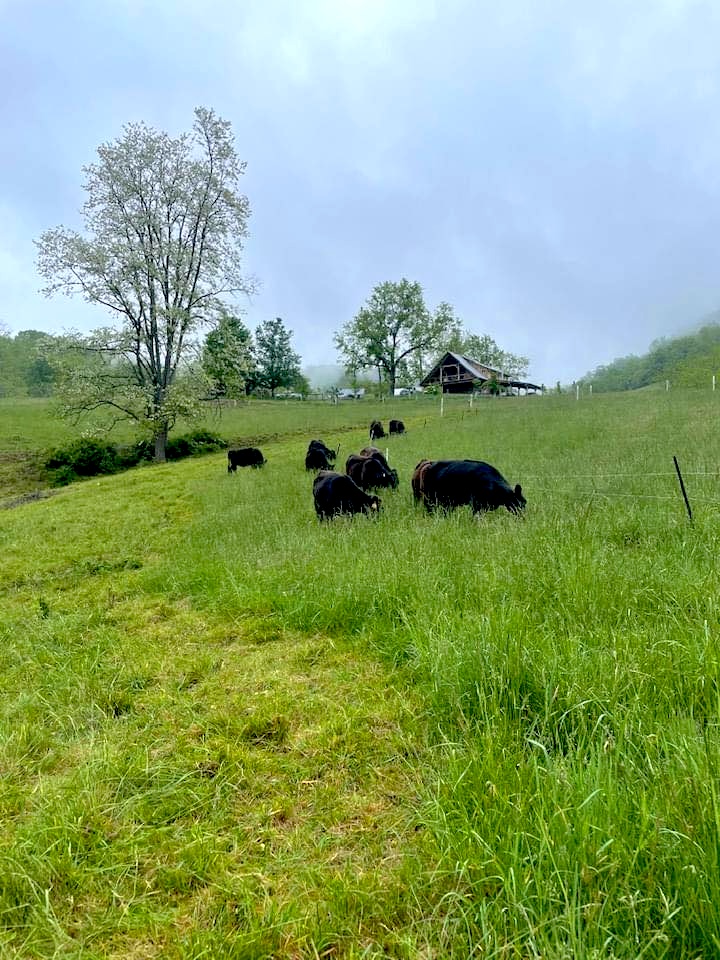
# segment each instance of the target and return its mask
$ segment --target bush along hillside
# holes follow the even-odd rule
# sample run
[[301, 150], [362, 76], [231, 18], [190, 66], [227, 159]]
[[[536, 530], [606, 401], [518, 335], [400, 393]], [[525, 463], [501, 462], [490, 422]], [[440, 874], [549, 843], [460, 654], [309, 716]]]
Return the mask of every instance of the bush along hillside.
[[720, 375], [720, 321], [705, 324], [696, 332], [683, 336], [655, 341], [645, 356], [632, 355], [617, 359], [610, 364], [598, 367], [582, 379], [584, 383], [591, 383], [595, 391], [612, 391], [636, 389], [669, 380], [675, 386], [705, 386], [711, 384], [713, 375]]
[[[155, 445], [149, 440], [142, 440], [132, 445], [116, 445], [93, 437], [82, 437], [66, 445], [47, 452], [43, 465], [52, 486], [63, 486], [80, 479], [106, 474], [113, 474], [153, 459]], [[226, 447], [227, 443], [223, 438], [205, 429], [200, 429], [168, 440], [166, 452], [167, 460], [176, 460], [192, 455], [210, 452]]]

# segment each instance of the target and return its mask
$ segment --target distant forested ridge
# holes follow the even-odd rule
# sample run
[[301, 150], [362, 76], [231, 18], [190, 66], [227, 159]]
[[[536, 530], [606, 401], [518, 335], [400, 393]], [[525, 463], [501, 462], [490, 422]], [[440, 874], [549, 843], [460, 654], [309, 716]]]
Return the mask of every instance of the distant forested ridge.
[[632, 355], [617, 359], [610, 364], [598, 367], [581, 379], [583, 383], [592, 384], [595, 391], [616, 391], [636, 389], [669, 380], [673, 386], [706, 386], [711, 384], [713, 375], [720, 376], [720, 312], [708, 318], [700, 328], [691, 333], [676, 337], [659, 339], [652, 343], [649, 352], [642, 356]]

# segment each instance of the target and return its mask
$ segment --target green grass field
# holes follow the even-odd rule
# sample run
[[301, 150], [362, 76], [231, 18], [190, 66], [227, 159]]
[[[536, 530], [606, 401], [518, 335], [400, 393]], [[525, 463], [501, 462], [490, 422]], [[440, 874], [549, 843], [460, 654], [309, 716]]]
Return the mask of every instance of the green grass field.
[[[348, 405], [256, 404], [225, 412], [218, 429], [231, 440], [260, 439], [268, 464], [228, 476], [223, 453], [90, 481], [0, 514], [0, 672], [4, 694], [0, 703], [0, 957], [459, 958], [714, 958], [720, 955], [720, 687], [718, 574], [719, 454], [717, 397], [709, 392], [645, 393], [563, 398], [447, 402], [442, 420], [438, 401]], [[382, 515], [317, 523], [303, 458], [309, 438], [342, 444], [341, 458], [366, 444], [368, 422], [402, 416], [409, 434], [382, 442], [402, 480], [398, 491], [384, 494]], [[408, 480], [422, 457], [485, 458], [523, 488], [529, 507], [521, 520], [503, 510], [476, 520], [466, 511], [428, 517], [413, 504]], [[38, 405], [18, 427], [19, 410], [0, 407], [0, 450], [40, 448], [55, 429]], [[674, 474], [673, 453], [680, 461], [696, 517], [690, 525]]]

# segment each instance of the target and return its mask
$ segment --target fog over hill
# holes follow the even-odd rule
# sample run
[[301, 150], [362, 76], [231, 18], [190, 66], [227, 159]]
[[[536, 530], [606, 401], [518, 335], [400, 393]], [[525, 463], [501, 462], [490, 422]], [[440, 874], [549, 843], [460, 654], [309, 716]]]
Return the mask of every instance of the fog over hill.
[[720, 378], [720, 311], [707, 316], [681, 334], [654, 340], [645, 354], [620, 357], [608, 364], [598, 366], [583, 377], [582, 382], [593, 384], [593, 389], [600, 391], [633, 390], [664, 382], [675, 387], [711, 387], [714, 378]]
[[308, 366], [303, 369], [303, 373], [310, 383], [311, 387], [318, 389], [324, 389], [337, 384], [344, 374], [344, 370], [343, 366], [334, 364], [328, 364], [324, 365], [314, 365]]

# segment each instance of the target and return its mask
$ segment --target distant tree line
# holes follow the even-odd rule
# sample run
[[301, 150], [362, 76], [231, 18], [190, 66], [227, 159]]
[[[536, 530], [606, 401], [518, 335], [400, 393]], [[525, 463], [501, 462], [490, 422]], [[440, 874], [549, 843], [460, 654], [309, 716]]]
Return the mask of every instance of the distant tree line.
[[637, 389], [668, 380], [675, 386], [704, 386], [710, 383], [713, 375], [720, 375], [720, 322], [714, 320], [693, 333], [677, 337], [659, 339], [653, 342], [647, 354], [642, 356], [630, 355], [598, 367], [581, 379], [585, 383], [592, 383], [594, 391], [617, 391]]
[[[280, 317], [258, 325], [254, 335], [239, 318], [224, 313], [199, 346], [199, 360], [188, 359], [180, 368], [178, 380], [191, 379], [201, 387], [200, 392], [209, 398], [235, 398], [251, 395], [274, 395], [281, 387], [306, 396], [310, 386], [300, 370], [300, 357], [292, 348], [292, 331], [287, 330]], [[14, 336], [0, 326], [0, 397], [49, 397], [57, 394], [61, 400], [68, 401], [77, 378], [96, 379], [99, 375], [122, 374], [122, 368], [113, 357], [93, 348], [91, 338], [56, 336], [33, 330], [21, 331]]]
[[13, 336], [5, 328], [0, 328], [0, 397], [46, 397], [52, 394], [56, 378], [56, 371], [49, 358], [52, 354], [54, 338], [42, 332], [33, 330], [22, 331]]

